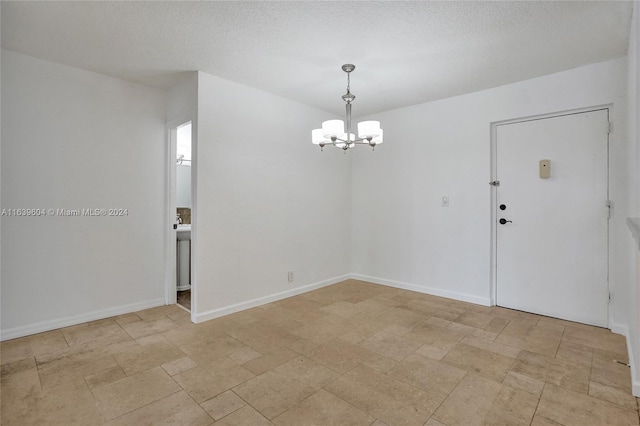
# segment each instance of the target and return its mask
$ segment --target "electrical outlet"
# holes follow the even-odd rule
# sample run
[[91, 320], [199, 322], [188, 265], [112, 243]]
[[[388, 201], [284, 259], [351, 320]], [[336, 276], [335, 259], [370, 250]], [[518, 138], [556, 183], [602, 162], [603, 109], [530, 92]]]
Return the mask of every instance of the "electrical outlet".
[[288, 271], [288, 282], [290, 283], [294, 281], [294, 271]]

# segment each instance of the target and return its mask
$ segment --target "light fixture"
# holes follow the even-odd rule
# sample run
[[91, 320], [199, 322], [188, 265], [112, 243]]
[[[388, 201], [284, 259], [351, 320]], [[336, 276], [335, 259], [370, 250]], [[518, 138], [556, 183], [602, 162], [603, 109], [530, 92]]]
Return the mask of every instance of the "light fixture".
[[358, 145], [370, 145], [374, 150], [376, 145], [383, 143], [383, 131], [380, 127], [380, 121], [366, 121], [358, 123], [357, 127], [358, 131], [358, 137], [351, 132], [351, 102], [355, 99], [355, 95], [351, 94], [350, 89], [350, 73], [355, 70], [355, 65], [349, 64], [344, 64], [341, 69], [347, 73], [347, 93], [341, 97], [346, 103], [346, 133], [345, 130], [345, 123], [341, 120], [327, 120], [322, 123], [322, 128], [312, 130], [312, 143], [320, 146], [321, 150], [327, 145], [332, 145], [345, 151]]

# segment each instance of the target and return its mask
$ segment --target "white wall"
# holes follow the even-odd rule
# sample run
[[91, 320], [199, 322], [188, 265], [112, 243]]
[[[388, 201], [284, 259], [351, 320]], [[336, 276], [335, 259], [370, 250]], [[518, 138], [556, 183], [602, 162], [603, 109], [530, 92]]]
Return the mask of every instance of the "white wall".
[[[311, 144], [310, 131], [331, 115], [325, 112], [254, 89], [203, 73], [198, 73], [198, 118], [196, 166], [197, 174], [195, 262], [195, 283], [199, 321], [341, 279], [350, 271], [351, 206], [350, 157], [335, 149], [327, 149], [323, 152]], [[295, 271], [294, 283], [287, 282], [287, 271]]]
[[[365, 151], [356, 152], [353, 159], [353, 273], [370, 280], [483, 304], [490, 303], [490, 255], [491, 251], [490, 218], [490, 123], [515, 118], [613, 103], [613, 119], [617, 126], [611, 142], [611, 199], [616, 203], [611, 224], [611, 285], [613, 292], [628, 277], [630, 260], [626, 248], [628, 233], [624, 224], [627, 200], [626, 183], [626, 62], [623, 58], [466, 95], [377, 114], [385, 131], [385, 144], [373, 154]], [[612, 313], [613, 322], [625, 319], [624, 303], [615, 303]], [[442, 194], [450, 197], [450, 207], [440, 207]]]
[[123, 217], [2, 217], [2, 338], [5, 339], [160, 304], [164, 302], [164, 237], [165, 107], [163, 91], [2, 50], [2, 208], [128, 209], [128, 215]]
[[[634, 7], [628, 50], [628, 129], [629, 139], [628, 152], [629, 176], [627, 185], [629, 202], [628, 217], [640, 217], [640, 106], [640, 68], [638, 68], [638, 58], [640, 54], [640, 28], [637, 23], [640, 18], [640, 9], [636, 3]], [[627, 312], [628, 334], [627, 342], [632, 350], [631, 364], [634, 395], [640, 396], [640, 262], [640, 252], [636, 241], [628, 239], [628, 252], [635, 256], [635, 280], [632, 276], [628, 281], [628, 288], [624, 297], [628, 304]]]

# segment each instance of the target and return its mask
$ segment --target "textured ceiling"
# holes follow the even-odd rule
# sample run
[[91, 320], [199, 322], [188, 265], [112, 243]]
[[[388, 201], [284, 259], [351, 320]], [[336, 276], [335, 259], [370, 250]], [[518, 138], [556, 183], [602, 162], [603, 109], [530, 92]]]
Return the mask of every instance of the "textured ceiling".
[[625, 56], [633, 2], [443, 2], [303, 1], [272, 2], [1, 2], [1, 47], [29, 55], [159, 87], [170, 87], [182, 71], [198, 70], [264, 90], [335, 113], [342, 113], [346, 78], [340, 67], [345, 63], [355, 63], [351, 88], [356, 97], [353, 114], [358, 116], [462, 94], [619, 57]]

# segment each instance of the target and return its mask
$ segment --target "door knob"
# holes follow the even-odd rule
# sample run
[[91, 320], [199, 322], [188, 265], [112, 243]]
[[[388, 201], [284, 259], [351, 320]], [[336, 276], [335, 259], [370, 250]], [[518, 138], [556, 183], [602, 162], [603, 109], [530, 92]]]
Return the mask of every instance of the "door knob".
[[507, 223], [512, 223], [512, 221], [511, 220], [507, 220], [504, 218], [500, 218], [499, 221], [499, 223], [503, 225]]
[[504, 204], [502, 204], [499, 206], [500, 210], [504, 210], [506, 209], [506, 205]]

